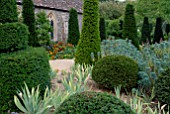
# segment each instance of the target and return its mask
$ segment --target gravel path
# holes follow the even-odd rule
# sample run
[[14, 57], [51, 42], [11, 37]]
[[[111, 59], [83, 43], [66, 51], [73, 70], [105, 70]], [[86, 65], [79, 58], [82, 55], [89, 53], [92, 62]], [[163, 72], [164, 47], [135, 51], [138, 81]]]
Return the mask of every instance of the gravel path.
[[74, 64], [74, 60], [72, 59], [58, 59], [56, 60], [50, 60], [49, 62], [51, 67], [53, 71], [58, 70], [59, 70], [59, 74], [60, 74], [62, 70], [66, 70], [68, 73], [70, 70], [70, 69]]
[[[61, 82], [61, 81], [63, 78], [62, 71], [70, 72], [70, 68], [74, 65], [74, 60], [72, 59], [58, 59], [56, 60], [50, 60], [49, 62], [52, 70], [54, 71], [58, 71], [57, 74], [57, 76], [53, 79], [51, 80], [52, 86], [52, 88], [53, 92], [56, 88], [57, 87], [61, 89], [62, 91], [64, 88]], [[59, 80], [60, 82], [61, 83], [58, 82]]]

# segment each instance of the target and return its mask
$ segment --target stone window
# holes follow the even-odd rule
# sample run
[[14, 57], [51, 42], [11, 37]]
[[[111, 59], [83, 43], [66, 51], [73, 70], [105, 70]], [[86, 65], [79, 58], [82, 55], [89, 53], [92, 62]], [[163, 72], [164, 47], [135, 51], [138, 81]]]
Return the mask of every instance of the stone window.
[[[54, 23], [52, 19], [50, 22], [50, 24], [52, 28], [53, 30], [54, 28]], [[51, 39], [54, 39], [54, 32], [52, 30], [51, 35]]]

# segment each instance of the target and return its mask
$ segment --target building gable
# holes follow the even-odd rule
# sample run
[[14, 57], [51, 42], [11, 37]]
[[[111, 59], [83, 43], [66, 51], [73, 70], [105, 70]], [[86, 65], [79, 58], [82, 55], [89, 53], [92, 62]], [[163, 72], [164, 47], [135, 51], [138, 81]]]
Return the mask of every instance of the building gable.
[[[47, 8], [57, 9], [59, 10], [68, 11], [71, 9], [69, 8], [74, 8], [76, 9], [78, 13], [82, 13], [82, 3], [83, 5], [82, 0], [33, 0], [35, 6], [37, 6]], [[17, 0], [17, 3], [22, 3], [22, 0]]]

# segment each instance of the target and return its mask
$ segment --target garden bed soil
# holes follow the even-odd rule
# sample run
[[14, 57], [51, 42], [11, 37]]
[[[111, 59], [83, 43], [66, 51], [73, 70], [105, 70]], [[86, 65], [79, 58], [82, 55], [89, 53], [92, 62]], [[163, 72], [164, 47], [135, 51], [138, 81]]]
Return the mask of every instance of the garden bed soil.
[[[55, 60], [51, 60], [49, 61], [51, 68], [53, 71], [57, 71], [57, 76], [53, 79], [52, 79], [51, 83], [52, 81], [52, 88], [54, 92], [55, 90], [56, 86], [57, 87], [63, 90], [64, 90], [64, 88], [61, 82], [64, 76], [68, 74], [67, 73], [71, 72], [70, 71], [70, 69], [73, 65], [74, 67], [74, 60], [72, 59], [59, 59]], [[89, 78], [87, 82], [88, 89], [89, 87], [91, 91], [100, 92], [105, 92], [112, 93], [114, 96], [114, 92], [113, 91], [115, 90], [110, 90], [106, 89], [103, 87], [97, 84], [90, 78]], [[129, 96], [125, 95], [124, 91], [123, 93], [121, 93], [123, 101], [128, 102], [129, 102]]]

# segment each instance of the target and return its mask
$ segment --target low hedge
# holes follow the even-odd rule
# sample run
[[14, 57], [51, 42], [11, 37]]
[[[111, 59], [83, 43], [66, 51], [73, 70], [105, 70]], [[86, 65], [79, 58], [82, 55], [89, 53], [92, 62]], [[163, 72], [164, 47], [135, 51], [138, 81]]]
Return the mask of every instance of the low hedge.
[[113, 89], [118, 86], [120, 85], [125, 89], [130, 90], [137, 85], [138, 73], [138, 65], [135, 61], [130, 58], [125, 56], [113, 55], [111, 56], [107, 56], [99, 60], [95, 65], [92, 71], [92, 78], [96, 83], [100, 84], [109, 89]]
[[29, 88], [35, 87], [40, 84], [40, 89], [42, 93], [45, 91], [46, 86], [49, 86], [50, 88], [50, 75], [49, 77], [50, 68], [46, 51], [42, 48], [27, 48], [26, 50], [5, 54], [0, 54], [0, 112], [7, 112], [7, 110], [16, 111], [17, 108], [16, 107], [14, 103], [14, 95], [16, 95], [16, 92], [18, 89], [21, 90], [21, 87], [24, 87], [24, 83], [25, 81]]
[[86, 92], [77, 93], [71, 96], [62, 103], [58, 108], [55, 113], [56, 114], [134, 114], [136, 113], [132, 111], [129, 105], [126, 104], [122, 101], [110, 94], [105, 93], [91, 92], [88, 91]]
[[3, 52], [7, 52], [16, 51], [21, 49], [25, 49], [28, 45], [28, 36], [29, 34], [27, 26], [21, 23], [17, 23], [19, 22], [15, 23], [9, 23], [0, 25], [0, 50], [1, 54]]

